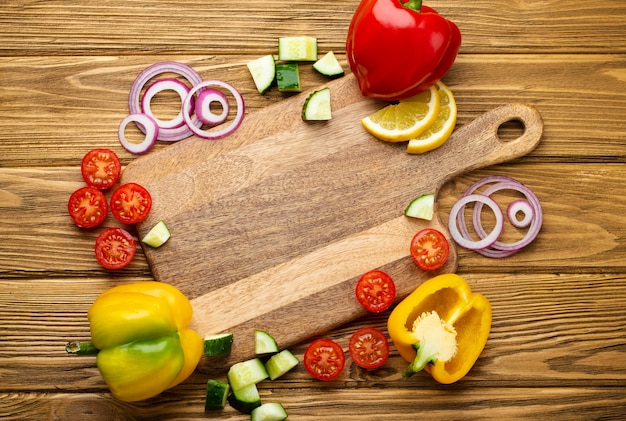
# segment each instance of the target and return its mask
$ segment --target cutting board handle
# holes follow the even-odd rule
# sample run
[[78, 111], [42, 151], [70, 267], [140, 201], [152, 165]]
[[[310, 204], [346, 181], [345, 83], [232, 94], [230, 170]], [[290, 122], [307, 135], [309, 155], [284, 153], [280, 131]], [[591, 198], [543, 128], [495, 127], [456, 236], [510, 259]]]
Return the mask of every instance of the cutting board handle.
[[[483, 114], [464, 126], [456, 130], [443, 146], [423, 156], [433, 161], [429, 164], [434, 168], [446, 168], [438, 176], [440, 180], [439, 186], [462, 173], [504, 162], [527, 154], [539, 144], [543, 131], [543, 121], [537, 109], [530, 105], [518, 103], [513, 103], [500, 106]], [[518, 122], [522, 124], [524, 131], [519, 137], [511, 140], [504, 140], [500, 138], [499, 131], [503, 124], [510, 122]]]

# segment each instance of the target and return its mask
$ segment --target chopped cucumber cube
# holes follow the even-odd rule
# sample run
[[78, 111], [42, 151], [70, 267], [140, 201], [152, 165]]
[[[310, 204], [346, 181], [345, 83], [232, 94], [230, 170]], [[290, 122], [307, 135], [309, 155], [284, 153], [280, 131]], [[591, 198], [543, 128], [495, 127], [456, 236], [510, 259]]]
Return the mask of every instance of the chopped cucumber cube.
[[262, 94], [268, 90], [274, 81], [276, 73], [274, 55], [269, 54], [251, 61], [246, 64], [251, 74], [256, 87], [259, 93]]
[[282, 421], [286, 419], [288, 415], [284, 408], [280, 403], [271, 402], [269, 403], [265, 403], [251, 411], [251, 421]]
[[299, 68], [297, 63], [283, 63], [281, 64], [276, 64], [276, 77], [278, 89], [279, 91], [288, 92], [299, 92], [302, 90], [299, 73]]
[[336, 57], [333, 51], [330, 51], [321, 58], [313, 64], [313, 68], [317, 71], [323, 75], [331, 77], [336, 77], [344, 75], [344, 70], [339, 62]]
[[269, 377], [267, 371], [262, 361], [258, 358], [254, 358], [249, 360], [237, 363], [230, 367], [227, 376], [232, 389], [235, 391], [250, 385], [258, 383]]
[[434, 209], [435, 197], [433, 193], [422, 195], [411, 201], [405, 210], [404, 214], [410, 217], [428, 220], [432, 220], [434, 213]]
[[319, 90], [312, 92], [305, 101], [302, 112], [302, 119], [306, 121], [323, 121], [332, 119], [331, 105], [330, 88], [326, 87]]
[[234, 408], [241, 412], [249, 414], [257, 407], [261, 406], [261, 401], [258, 389], [254, 383], [238, 390], [233, 390], [233, 393], [229, 395], [227, 399], [229, 404]]
[[205, 410], [222, 409], [224, 408], [229, 394], [230, 388], [228, 383], [216, 380], [210, 379], [207, 383], [207, 389], [205, 405]]
[[255, 330], [255, 354], [265, 354], [278, 352], [278, 346], [276, 340], [270, 335], [266, 332], [262, 330]]
[[317, 39], [309, 36], [294, 36], [292, 37], [280, 37], [278, 40], [278, 59], [282, 61], [317, 61]]
[[298, 365], [299, 361], [297, 357], [290, 351], [286, 349], [272, 356], [265, 364], [270, 380], [274, 380], [279, 377], [286, 373], [290, 370]]
[[229, 355], [232, 349], [233, 335], [232, 333], [222, 333], [224, 334], [209, 335], [205, 336], [204, 341], [204, 355], [209, 357]]
[[165, 222], [161, 220], [142, 238], [142, 242], [150, 246], [155, 248], [159, 247], [165, 243], [169, 239], [171, 234]]

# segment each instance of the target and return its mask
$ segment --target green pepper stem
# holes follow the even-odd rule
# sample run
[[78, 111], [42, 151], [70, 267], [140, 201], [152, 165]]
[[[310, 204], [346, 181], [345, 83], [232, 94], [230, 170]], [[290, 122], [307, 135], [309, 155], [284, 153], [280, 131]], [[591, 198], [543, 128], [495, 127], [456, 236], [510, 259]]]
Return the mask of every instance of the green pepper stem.
[[417, 352], [416, 356], [412, 363], [406, 369], [402, 376], [406, 378], [410, 377], [415, 374], [423, 370], [426, 365], [435, 361], [438, 353], [438, 349], [431, 347], [429, 348], [425, 342], [424, 346], [420, 346], [419, 344], [415, 344], [414, 347]]
[[407, 0], [409, 1], [403, 3], [403, 6], [412, 10], [419, 12], [421, 11], [422, 1], [423, 0]]
[[95, 347], [91, 341], [82, 342], [80, 341], [73, 341], [67, 343], [65, 349], [68, 354], [83, 355], [94, 355], [98, 353], [99, 349]]

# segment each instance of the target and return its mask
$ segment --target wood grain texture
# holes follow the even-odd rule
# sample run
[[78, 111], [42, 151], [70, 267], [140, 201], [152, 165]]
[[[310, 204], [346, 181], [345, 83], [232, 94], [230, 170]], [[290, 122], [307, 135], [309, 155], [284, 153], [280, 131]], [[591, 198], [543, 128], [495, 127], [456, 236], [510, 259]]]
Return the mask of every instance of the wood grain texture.
[[[12, 81], [12, 86], [4, 84], [0, 90], [0, 167], [47, 166], [74, 166], [94, 144], [114, 149], [126, 165], [136, 158], [121, 147], [117, 138], [117, 126], [128, 113], [127, 102], [130, 86], [139, 73], [148, 66], [162, 59], [175, 60], [189, 64], [205, 79], [219, 78], [236, 86], [244, 95], [248, 115], [290, 97], [274, 89], [264, 96], [258, 95], [244, 63], [255, 55], [220, 56], [171, 54], [166, 56], [55, 57], [53, 66], [47, 57], [0, 57], [0, 78]], [[459, 109], [458, 126], [465, 124], [492, 108], [514, 101], [531, 104], [538, 109], [544, 119], [547, 142], [543, 142], [537, 150], [524, 160], [540, 158], [545, 162], [626, 162], [626, 146], [623, 141], [626, 134], [626, 57], [622, 55], [528, 55], [461, 55], [443, 81], [453, 89]], [[308, 89], [328, 83], [327, 79], [304, 67], [301, 76], [303, 85]], [[158, 141], [155, 150], [160, 150], [172, 146]], [[338, 56], [346, 69], [345, 54], [339, 52]]]
[[[556, 1], [479, 0], [471, 2], [433, 0], [427, 3], [458, 24], [464, 36], [460, 55], [443, 81], [453, 89], [459, 108], [458, 129], [492, 108], [512, 102], [532, 104], [544, 119], [544, 133], [539, 147], [522, 157], [454, 177], [440, 188], [437, 203], [442, 218], [467, 187], [483, 176], [502, 173], [524, 182], [538, 195], [545, 213], [543, 229], [535, 242], [521, 253], [497, 261], [457, 248], [459, 274], [491, 301], [495, 319], [486, 349], [468, 376], [454, 386], [439, 386], [425, 373], [406, 381], [399, 376], [406, 364], [394, 350], [384, 369], [367, 372], [350, 363], [338, 380], [327, 384], [313, 381], [301, 365], [281, 379], [259, 385], [263, 400], [283, 402], [293, 420], [533, 419], [620, 420], [626, 418], [626, 302], [626, 226], [624, 222], [626, 170], [626, 5], [622, 0]], [[92, 247], [98, 230], [78, 230], [65, 214], [69, 194], [82, 184], [78, 165], [84, 153], [95, 147], [108, 147], [119, 153], [125, 167], [135, 160], [117, 141], [117, 126], [127, 113], [126, 102], [131, 83], [141, 70], [159, 60], [176, 60], [189, 64], [204, 77], [229, 81], [243, 93], [249, 115], [292, 97], [273, 90], [258, 96], [244, 64], [252, 58], [275, 52], [277, 36], [298, 34], [318, 36], [321, 52], [333, 50], [347, 69], [343, 40], [357, 1], [297, 0], [286, 5], [264, 0], [218, 2], [213, 0], [97, 0], [71, 1], [6, 0], [0, 6], [0, 418], [15, 420], [249, 419], [229, 407], [216, 413], [204, 413], [204, 392], [207, 378], [224, 378], [225, 361], [204, 361], [188, 381], [154, 399], [130, 405], [112, 399], [91, 357], [66, 356], [63, 345], [70, 339], [89, 339], [86, 311], [99, 293], [117, 284], [154, 279], [142, 250], [128, 268], [114, 273], [103, 269], [94, 261]], [[365, 316], [324, 333], [347, 349], [348, 338], [360, 326], [386, 327], [386, 314]], [[301, 76], [307, 90], [328, 83], [327, 79], [304, 67]], [[519, 136], [519, 126], [506, 124], [499, 134], [508, 139]], [[406, 270], [401, 260], [386, 267], [390, 272]], [[301, 357], [307, 344], [306, 340], [290, 348]], [[154, 152], [165, 151], [173, 145], [158, 143]], [[110, 217], [106, 225], [119, 225]]]
[[[300, 111], [309, 91], [250, 115], [225, 144], [194, 138], [182, 141], [163, 151], [140, 158], [124, 169], [121, 183], [136, 182], [150, 190], [154, 204], [149, 217], [137, 226], [140, 239], [160, 220], [165, 220], [174, 237], [159, 249], [143, 247], [156, 280], [174, 285], [193, 300], [195, 328], [203, 335], [231, 331], [237, 339], [228, 362], [252, 358], [254, 328], [263, 328], [287, 347], [367, 314], [354, 298], [355, 283], [364, 272], [403, 260], [400, 270], [391, 273], [401, 300], [432, 273], [406, 269], [413, 266], [407, 245], [415, 232], [430, 226], [447, 234], [446, 224], [436, 215], [432, 221], [407, 220], [401, 213], [412, 198], [429, 193], [437, 194], [442, 183], [466, 171], [506, 161], [530, 153], [539, 143], [543, 129], [541, 117], [534, 108], [520, 104], [509, 104], [487, 112], [460, 129], [440, 149], [421, 156], [409, 156], [395, 144], [377, 141], [360, 126], [360, 119], [379, 108], [381, 103], [362, 98], [352, 74], [326, 85], [332, 90], [333, 119], [319, 124], [301, 121]], [[525, 130], [518, 138], [504, 142], [497, 136], [500, 125], [520, 120]], [[455, 272], [457, 263], [454, 245], [449, 260], [439, 272]], [[435, 173], [431, 170], [435, 165], [447, 170]], [[222, 303], [216, 313], [216, 302]]]

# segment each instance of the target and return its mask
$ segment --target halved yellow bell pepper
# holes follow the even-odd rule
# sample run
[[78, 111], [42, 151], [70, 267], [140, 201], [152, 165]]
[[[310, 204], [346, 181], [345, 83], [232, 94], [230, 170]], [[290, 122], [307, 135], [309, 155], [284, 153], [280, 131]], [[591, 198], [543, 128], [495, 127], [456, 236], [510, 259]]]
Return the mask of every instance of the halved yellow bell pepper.
[[192, 317], [192, 307], [188, 299], [177, 289], [171, 285], [159, 282], [141, 282], [114, 287], [104, 292], [96, 299], [88, 311], [92, 343], [99, 351], [97, 355], [97, 365], [104, 379], [114, 396], [122, 401], [133, 402], [150, 398], [182, 382], [195, 370], [203, 353], [203, 340], [196, 331], [186, 328]]
[[464, 377], [472, 367], [485, 347], [490, 330], [492, 319], [492, 312], [490, 303], [483, 295], [472, 292], [470, 287], [463, 278], [455, 274], [443, 274], [427, 280], [395, 307], [388, 319], [388, 329], [389, 335], [401, 356], [411, 363], [403, 375], [408, 377], [424, 369], [438, 382], [444, 384], [454, 383]]

